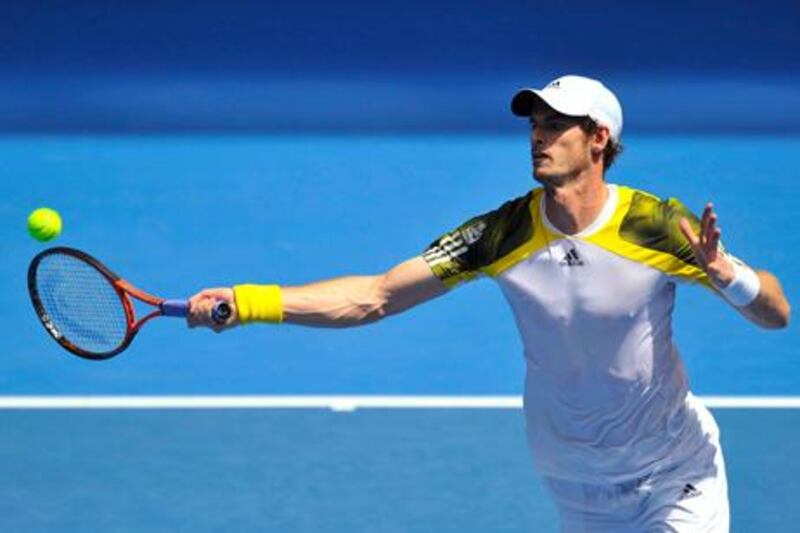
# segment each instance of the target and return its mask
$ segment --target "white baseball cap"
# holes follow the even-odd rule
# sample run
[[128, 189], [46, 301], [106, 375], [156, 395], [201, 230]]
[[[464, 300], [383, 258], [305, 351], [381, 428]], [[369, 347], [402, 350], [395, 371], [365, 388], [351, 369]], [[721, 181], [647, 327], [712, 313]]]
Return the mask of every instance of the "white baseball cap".
[[599, 124], [609, 129], [611, 138], [618, 142], [622, 131], [623, 120], [621, 106], [615, 95], [599, 81], [590, 78], [574, 75], [567, 75], [555, 79], [542, 89], [525, 88], [519, 91], [513, 98], [511, 104], [511, 110], [516, 116], [530, 117], [537, 103], [541, 100], [556, 111], [565, 115], [579, 117], [588, 116]]

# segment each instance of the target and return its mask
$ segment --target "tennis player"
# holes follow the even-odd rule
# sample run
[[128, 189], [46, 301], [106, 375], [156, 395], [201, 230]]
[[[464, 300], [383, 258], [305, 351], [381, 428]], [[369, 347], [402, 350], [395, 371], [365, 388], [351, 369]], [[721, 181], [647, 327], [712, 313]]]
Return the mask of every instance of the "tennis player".
[[[725, 468], [717, 425], [709, 412], [688, 390], [684, 367], [671, 337], [676, 285], [688, 282], [704, 286], [749, 320], [767, 329], [787, 326], [790, 309], [777, 278], [763, 270], [756, 271], [724, 249], [714, 208], [708, 203], [699, 219], [676, 199], [663, 200], [647, 192], [605, 182], [605, 173], [621, 151], [622, 109], [615, 95], [598, 81], [578, 76], [563, 76], [542, 89], [519, 90], [510, 104], [514, 115], [530, 119], [533, 176], [541, 186], [440, 236], [421, 254], [380, 275], [337, 278], [304, 286], [248, 285], [204, 290], [192, 298], [188, 325], [224, 329], [253, 322], [290, 323], [321, 327], [346, 327], [367, 324], [401, 312], [443, 294], [481, 274], [495, 279], [511, 306], [523, 343], [527, 370], [524, 403], [529, 444], [536, 465], [556, 503], [564, 531], [639, 531], [728, 532], [729, 509]], [[216, 326], [210, 318], [211, 307], [219, 299], [232, 303], [236, 313], [225, 327]]]

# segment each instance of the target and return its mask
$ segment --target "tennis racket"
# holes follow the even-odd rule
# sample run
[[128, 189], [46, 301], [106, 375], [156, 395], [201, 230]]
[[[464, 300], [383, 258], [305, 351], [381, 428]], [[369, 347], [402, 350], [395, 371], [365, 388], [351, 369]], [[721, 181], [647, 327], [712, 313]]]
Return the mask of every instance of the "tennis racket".
[[[185, 317], [189, 309], [188, 300], [168, 300], [146, 293], [115, 274], [98, 260], [81, 251], [66, 247], [55, 247], [43, 251], [34, 257], [28, 269], [28, 289], [36, 314], [50, 336], [72, 354], [92, 360], [103, 360], [113, 357], [127, 348], [143, 325], [155, 317]], [[218, 302], [213, 309], [213, 320], [222, 326], [231, 315], [231, 306], [225, 302]], [[156, 308], [137, 320], [131, 297]]]

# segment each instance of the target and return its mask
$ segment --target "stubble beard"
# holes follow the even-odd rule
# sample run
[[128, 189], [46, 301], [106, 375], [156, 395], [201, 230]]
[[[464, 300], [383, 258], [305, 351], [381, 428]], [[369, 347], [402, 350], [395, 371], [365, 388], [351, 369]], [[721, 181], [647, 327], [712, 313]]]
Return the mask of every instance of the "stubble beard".
[[560, 173], [556, 174], [542, 173], [534, 166], [533, 171], [533, 179], [539, 183], [547, 189], [557, 188], [562, 187], [577, 178], [578, 173]]
[[[565, 172], [557, 173], [549, 173], [544, 169], [537, 169], [536, 165], [532, 163], [532, 173], [533, 179], [549, 190], [562, 187], [572, 182], [577, 181], [583, 170], [580, 165], [574, 165]], [[549, 159], [545, 166], [554, 164], [552, 159]]]

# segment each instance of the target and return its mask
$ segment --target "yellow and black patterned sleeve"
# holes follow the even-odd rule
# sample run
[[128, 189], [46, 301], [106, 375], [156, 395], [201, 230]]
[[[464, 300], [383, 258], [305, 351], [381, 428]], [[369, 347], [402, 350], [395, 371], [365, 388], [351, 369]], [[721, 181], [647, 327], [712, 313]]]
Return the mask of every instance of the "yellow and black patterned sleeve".
[[679, 226], [681, 218], [686, 218], [697, 234], [700, 230], [700, 222], [697, 216], [678, 200], [674, 198], [663, 200], [646, 193], [635, 191], [631, 198], [631, 204], [620, 225], [619, 235], [622, 239], [663, 256], [668, 260], [657, 260], [666, 272], [677, 278], [710, 286], [710, 281], [696, 259], [689, 243], [683, 234]]
[[532, 192], [505, 203], [497, 209], [470, 219], [452, 231], [444, 234], [429, 245], [422, 255], [434, 274], [449, 287], [453, 287], [459, 283], [473, 279], [481, 273], [483, 269], [526, 242], [532, 235], [533, 227], [530, 210]]

